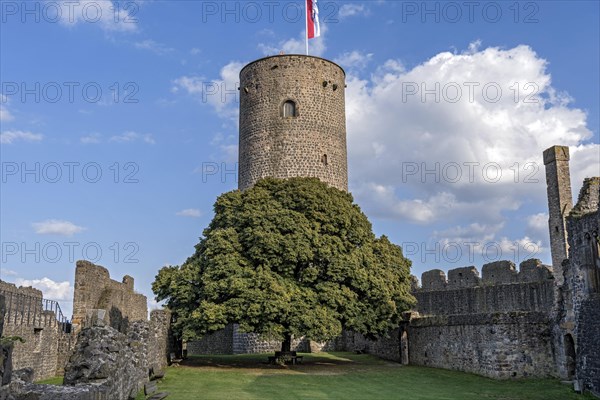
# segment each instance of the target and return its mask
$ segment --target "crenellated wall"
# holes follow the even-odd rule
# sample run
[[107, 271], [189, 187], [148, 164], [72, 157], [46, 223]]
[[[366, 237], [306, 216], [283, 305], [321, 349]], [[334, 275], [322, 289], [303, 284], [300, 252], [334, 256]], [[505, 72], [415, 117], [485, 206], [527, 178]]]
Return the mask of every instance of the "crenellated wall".
[[554, 285], [551, 268], [543, 265], [537, 260], [528, 260], [520, 264], [520, 273], [515, 269], [515, 264], [509, 261], [501, 261], [485, 264], [482, 268], [482, 278], [475, 267], [467, 267], [448, 270], [448, 280], [442, 270], [436, 270], [428, 271], [422, 274], [422, 287], [414, 292], [417, 302], [416, 310], [423, 315], [448, 315], [521, 311], [534, 311], [549, 312], [553, 307]]
[[70, 330], [70, 325], [62, 315], [57, 302], [43, 299], [42, 292], [31, 287], [17, 287], [13, 284], [0, 281], [0, 291], [5, 299], [5, 312], [3, 312], [4, 325], [3, 336], [17, 336], [25, 340], [15, 342], [12, 355], [12, 362], [14, 369], [30, 368], [34, 369], [34, 379], [39, 380], [53, 377], [63, 374], [67, 358], [71, 353], [75, 343], [75, 337]]
[[448, 278], [442, 270], [426, 271], [422, 276], [422, 286], [413, 292], [417, 300], [416, 313], [409, 319], [407, 330], [410, 363], [414, 364], [469, 372], [500, 379], [526, 377], [547, 377], [556, 375], [553, 358], [551, 320], [554, 296], [554, 281], [551, 268], [542, 264], [539, 260], [528, 260], [521, 263], [519, 272], [511, 261], [500, 261], [483, 265], [481, 276], [474, 266], [448, 270]]

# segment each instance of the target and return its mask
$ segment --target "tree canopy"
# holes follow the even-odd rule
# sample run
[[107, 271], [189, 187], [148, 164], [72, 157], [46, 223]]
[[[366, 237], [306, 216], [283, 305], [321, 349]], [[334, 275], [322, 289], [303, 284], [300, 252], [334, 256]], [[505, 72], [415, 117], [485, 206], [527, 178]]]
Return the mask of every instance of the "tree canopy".
[[415, 303], [410, 291], [410, 261], [404, 258], [400, 247], [391, 243], [387, 237], [375, 238], [371, 225], [350, 194], [328, 186], [314, 178], [295, 178], [284, 180], [268, 178], [260, 181], [247, 191], [234, 191], [220, 195], [214, 206], [215, 216], [195, 247], [196, 251], [183, 265], [166, 267], [160, 270], [152, 286], [158, 302], [164, 300], [177, 318], [173, 326], [182, 338], [189, 339], [222, 329], [230, 323], [237, 323], [243, 331], [284, 339], [293, 336], [305, 336], [314, 340], [328, 340], [340, 335], [344, 328], [370, 336], [384, 334], [397, 326], [401, 313]]

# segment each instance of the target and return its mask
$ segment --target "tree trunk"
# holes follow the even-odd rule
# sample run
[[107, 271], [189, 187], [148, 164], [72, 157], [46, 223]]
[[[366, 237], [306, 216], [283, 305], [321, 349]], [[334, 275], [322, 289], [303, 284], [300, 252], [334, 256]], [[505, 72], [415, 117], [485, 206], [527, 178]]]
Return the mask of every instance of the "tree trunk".
[[282, 353], [291, 352], [291, 343], [292, 339], [290, 334], [286, 334], [282, 343], [282, 345], [281, 349]]

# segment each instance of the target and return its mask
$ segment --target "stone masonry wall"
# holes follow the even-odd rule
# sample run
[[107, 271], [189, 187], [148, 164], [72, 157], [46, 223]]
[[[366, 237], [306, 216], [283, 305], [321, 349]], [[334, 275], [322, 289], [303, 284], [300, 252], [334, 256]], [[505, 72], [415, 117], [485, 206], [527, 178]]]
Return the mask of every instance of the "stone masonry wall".
[[463, 371], [500, 379], [532, 377], [550, 377], [555, 375], [552, 354], [552, 339], [548, 317], [545, 313], [531, 312], [517, 312], [513, 313], [477, 314], [429, 317], [412, 319], [408, 331], [410, 364]]
[[[259, 335], [254, 333], [247, 333], [239, 331], [238, 325], [233, 325], [233, 354], [253, 354], [266, 353], [280, 351], [282, 344], [280, 340], [267, 340]], [[310, 347], [309, 342], [303, 338], [292, 338], [291, 349], [292, 351], [305, 352], [310, 352]]]
[[592, 295], [587, 299], [582, 302], [577, 323], [578, 352], [577, 359], [577, 378], [582, 381], [582, 385], [584, 389], [590, 391], [600, 398], [600, 296], [600, 292]]
[[[566, 297], [565, 302], [572, 309], [566, 311], [561, 322], [562, 334], [566, 335], [570, 334], [574, 337], [576, 370], [575, 377], [579, 382], [582, 389], [600, 395], [600, 327], [600, 213], [598, 209], [600, 204], [600, 177], [585, 179], [577, 203], [567, 219], [567, 225], [569, 244], [569, 256], [568, 271], [566, 275], [564, 291]], [[568, 357], [564, 362], [569, 362]]]
[[171, 313], [167, 310], [153, 310], [150, 314], [150, 327], [148, 349], [149, 354], [148, 357], [150, 367], [154, 371], [163, 370], [168, 364], [169, 356], [171, 351], [169, 334], [170, 329]]
[[374, 340], [369, 339], [358, 333], [348, 331], [344, 331], [340, 340], [333, 341], [335, 349], [330, 351], [359, 351], [374, 355], [383, 359], [399, 362], [403, 361], [401, 357], [401, 352], [400, 333], [398, 328], [389, 332], [388, 336], [380, 337]]
[[219, 354], [233, 354], [233, 325], [231, 324], [224, 329], [211, 334], [205, 335], [201, 339], [187, 342], [187, 355]]
[[413, 293], [417, 299], [417, 310], [422, 316], [412, 315], [407, 328], [410, 364], [465, 371], [500, 379], [519, 377], [541, 377], [556, 376], [553, 357], [551, 319], [554, 295], [552, 270], [537, 260], [528, 260], [520, 264], [520, 272], [510, 261], [501, 261], [483, 265], [481, 279], [475, 266], [449, 270], [447, 279], [441, 270], [426, 271], [422, 276], [422, 287]]
[[565, 146], [554, 146], [544, 151], [543, 156], [546, 171], [547, 193], [549, 216], [549, 229], [552, 260], [552, 265], [555, 269], [555, 279], [558, 285], [562, 285], [563, 277], [559, 270], [563, 260], [568, 257], [567, 232], [565, 225], [565, 218], [569, 213], [573, 206], [569, 166], [569, 148]]
[[[230, 324], [224, 329], [211, 334], [206, 335], [198, 340], [187, 342], [187, 355], [219, 354], [252, 354], [269, 353], [281, 350], [281, 341], [277, 340], [268, 340], [255, 333], [250, 333], [240, 332], [237, 324]], [[302, 352], [310, 352], [310, 342], [302, 338], [294, 338], [292, 341], [292, 350]]]
[[417, 300], [416, 311], [424, 315], [451, 315], [519, 311], [539, 311], [548, 312], [552, 309], [554, 297], [554, 282], [550, 268], [541, 264], [536, 260], [530, 260], [521, 264], [521, 271], [517, 272], [514, 263], [507, 261], [500, 261], [484, 265], [482, 269], [482, 279], [475, 267], [458, 268], [448, 271], [448, 280], [442, 270], [434, 270], [423, 273], [422, 278], [422, 288], [413, 293]]
[[73, 308], [73, 325], [85, 326], [89, 311], [96, 309], [106, 310], [108, 321], [112, 326], [123, 331], [128, 322], [147, 320], [148, 316], [146, 297], [134, 292], [134, 278], [125, 275], [122, 282], [112, 280], [107, 269], [86, 261], [78, 261], [76, 266]]
[[0, 292], [5, 293], [6, 303], [6, 312], [4, 316], [4, 336], [18, 336], [25, 342], [15, 342], [13, 351], [12, 362], [15, 369], [30, 368], [34, 369], [34, 379], [39, 380], [62, 375], [66, 361], [74, 346], [75, 338], [73, 334], [68, 331], [68, 327], [58, 321], [55, 311], [46, 310], [43, 304], [42, 291], [28, 287], [17, 287], [12, 284], [0, 281]]
[[[342, 68], [330, 61], [316, 57], [300, 55], [280, 55], [257, 60], [245, 66], [240, 73], [239, 189], [243, 190], [249, 188], [262, 178], [316, 177], [333, 187], [346, 191], [348, 187], [345, 108], [345, 74]], [[282, 111], [284, 102], [292, 100], [296, 105], [296, 116], [284, 117]]]

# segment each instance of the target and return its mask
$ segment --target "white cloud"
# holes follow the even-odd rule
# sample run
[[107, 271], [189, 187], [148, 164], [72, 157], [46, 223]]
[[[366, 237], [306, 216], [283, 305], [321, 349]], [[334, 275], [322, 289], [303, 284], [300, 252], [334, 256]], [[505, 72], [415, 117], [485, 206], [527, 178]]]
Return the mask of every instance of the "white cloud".
[[526, 223], [525, 232], [527, 233], [527, 237], [534, 237], [541, 245], [546, 246], [549, 244], [548, 213], [535, 213], [537, 214], [529, 215], [526, 219]]
[[548, 213], [536, 213], [538, 214], [530, 215], [527, 219], [527, 224], [528, 228], [532, 229], [538, 232], [544, 232], [548, 230]]
[[8, 103], [8, 97], [2, 94], [0, 94], [0, 121], [7, 122], [14, 120], [14, 117], [6, 107], [7, 106], [3, 105]]
[[77, 25], [88, 25], [97, 26], [106, 32], [134, 32], [138, 30], [138, 14], [140, 2], [128, 2], [125, 7], [121, 2], [106, 0], [81, 0], [75, 1], [63, 0], [59, 1], [47, 0], [50, 3], [56, 4], [59, 9], [60, 15], [59, 23], [68, 27], [73, 27]]
[[[297, 37], [279, 41], [277, 44], [269, 43], [259, 43], [258, 47], [261, 52], [266, 56], [276, 55], [282, 52], [285, 54], [306, 54], [306, 45], [305, 40], [306, 34], [304, 29]], [[321, 36], [317, 38], [309, 40], [309, 51], [310, 55], [322, 57], [326, 50], [325, 38], [328, 30], [327, 24], [321, 23]]]
[[215, 158], [227, 163], [232, 164], [238, 162], [238, 139], [237, 135], [228, 135], [226, 136], [219, 132], [220, 133], [215, 134], [210, 143], [213, 146], [217, 147], [220, 151], [220, 155]]
[[86, 144], [97, 144], [101, 142], [101, 135], [97, 133], [94, 133], [89, 135], [81, 137], [80, 139], [81, 143]]
[[224, 66], [221, 70], [219, 78], [215, 79], [210, 79], [200, 76], [183, 76], [174, 80], [174, 85], [171, 92], [177, 93], [181, 89], [185, 90], [188, 94], [196, 96], [204, 104], [208, 104], [212, 106], [220, 117], [229, 119], [235, 122], [238, 118], [239, 112], [239, 73], [245, 64], [237, 61], [232, 61]]
[[570, 156], [571, 158], [570, 165], [572, 189], [575, 203], [576, 202], [583, 183], [584, 178], [600, 176], [600, 166], [598, 160], [600, 157], [600, 144], [594, 144], [584, 144], [570, 147]]
[[0, 279], [2, 275], [3, 276], [18, 276], [18, 273], [15, 271], [8, 269], [4, 268], [0, 268]]
[[341, 20], [352, 16], [357, 16], [361, 15], [366, 16], [370, 14], [369, 9], [362, 4], [351, 3], [341, 5], [338, 13]]
[[[517, 264], [524, 260], [531, 258], [539, 258], [547, 249], [543, 247], [542, 241], [533, 239], [526, 235], [518, 239], [511, 239], [504, 235], [498, 235], [505, 226], [505, 222], [501, 222], [497, 224], [487, 224], [473, 223], [466, 226], [457, 226], [441, 231], [434, 231], [433, 237], [439, 244], [438, 248], [445, 261], [451, 260], [457, 255], [463, 256], [452, 261], [463, 263], [468, 259], [470, 263], [481, 261], [486, 262], [501, 260], [511, 260]], [[427, 248], [436, 248], [430, 244]]]
[[174, 51], [174, 49], [166, 46], [164, 44], [153, 41], [153, 40], [148, 39], [140, 42], [135, 42], [134, 45], [136, 48], [141, 49], [148, 50], [158, 55], [164, 55], [170, 53]]
[[49, 278], [45, 277], [41, 279], [30, 280], [18, 278], [14, 281], [17, 286], [31, 287], [30, 286], [42, 291], [44, 298], [58, 301], [63, 300], [72, 300], [73, 296], [73, 288], [69, 281], [57, 282]]
[[14, 130], [10, 130], [6, 131], [0, 133], [0, 143], [5, 144], [11, 144], [18, 141], [33, 142], [40, 142], [43, 138], [43, 134], [37, 134], [27, 131]]
[[197, 209], [185, 209], [176, 213], [177, 216], [189, 217], [198, 218], [202, 216], [203, 215], [201, 211]]
[[72, 236], [85, 230], [86, 228], [78, 226], [71, 222], [62, 220], [56, 220], [52, 219], [36, 223], [32, 223], [33, 228], [37, 234], [53, 234], [67, 236]]
[[108, 140], [112, 142], [123, 143], [130, 143], [134, 142], [141, 141], [148, 144], [154, 144], [156, 143], [152, 135], [148, 134], [142, 134], [135, 132], [131, 131], [127, 131], [121, 135], [116, 135], [112, 137]]
[[[572, 151], [572, 170], [585, 170], [586, 174], [597, 174], [600, 165], [598, 145], [583, 144], [592, 134], [586, 126], [586, 112], [571, 106], [569, 98], [552, 87], [546, 61], [542, 59], [528, 46], [520, 46], [510, 49], [490, 48], [478, 50], [479, 43], [473, 43], [465, 54], [441, 53], [407, 71], [399, 60], [389, 60], [370, 77], [365, 78], [349, 73], [346, 106], [351, 189], [356, 195], [358, 204], [382, 217], [417, 223], [451, 222], [493, 224], [505, 219], [504, 211], [518, 209], [523, 203], [533, 200], [545, 205], [545, 184], [542, 151], [555, 144], [569, 145]], [[535, 90], [537, 103], [528, 102], [528, 95]], [[496, 102], [494, 91], [497, 86], [503, 90]], [[456, 98], [454, 91], [457, 86], [462, 90], [462, 96]], [[474, 88], [474, 96], [470, 96], [470, 87]], [[520, 89], [515, 100], [517, 84]]]
[[500, 230], [504, 227], [504, 223], [502, 222], [495, 224], [489, 224], [472, 223], [466, 226], [456, 226], [440, 231], [434, 231], [433, 237], [444, 243], [484, 243], [492, 241]]
[[370, 53], [366, 54], [358, 51], [353, 51], [351, 52], [347, 52], [336, 58], [334, 60], [336, 63], [347, 69], [354, 69], [352, 68], [360, 69], [364, 69], [372, 59], [373, 55], [374, 54]]
[[166, 301], [157, 302], [154, 297], [148, 297], [147, 302], [148, 311], [158, 310], [163, 309], [166, 303]]

